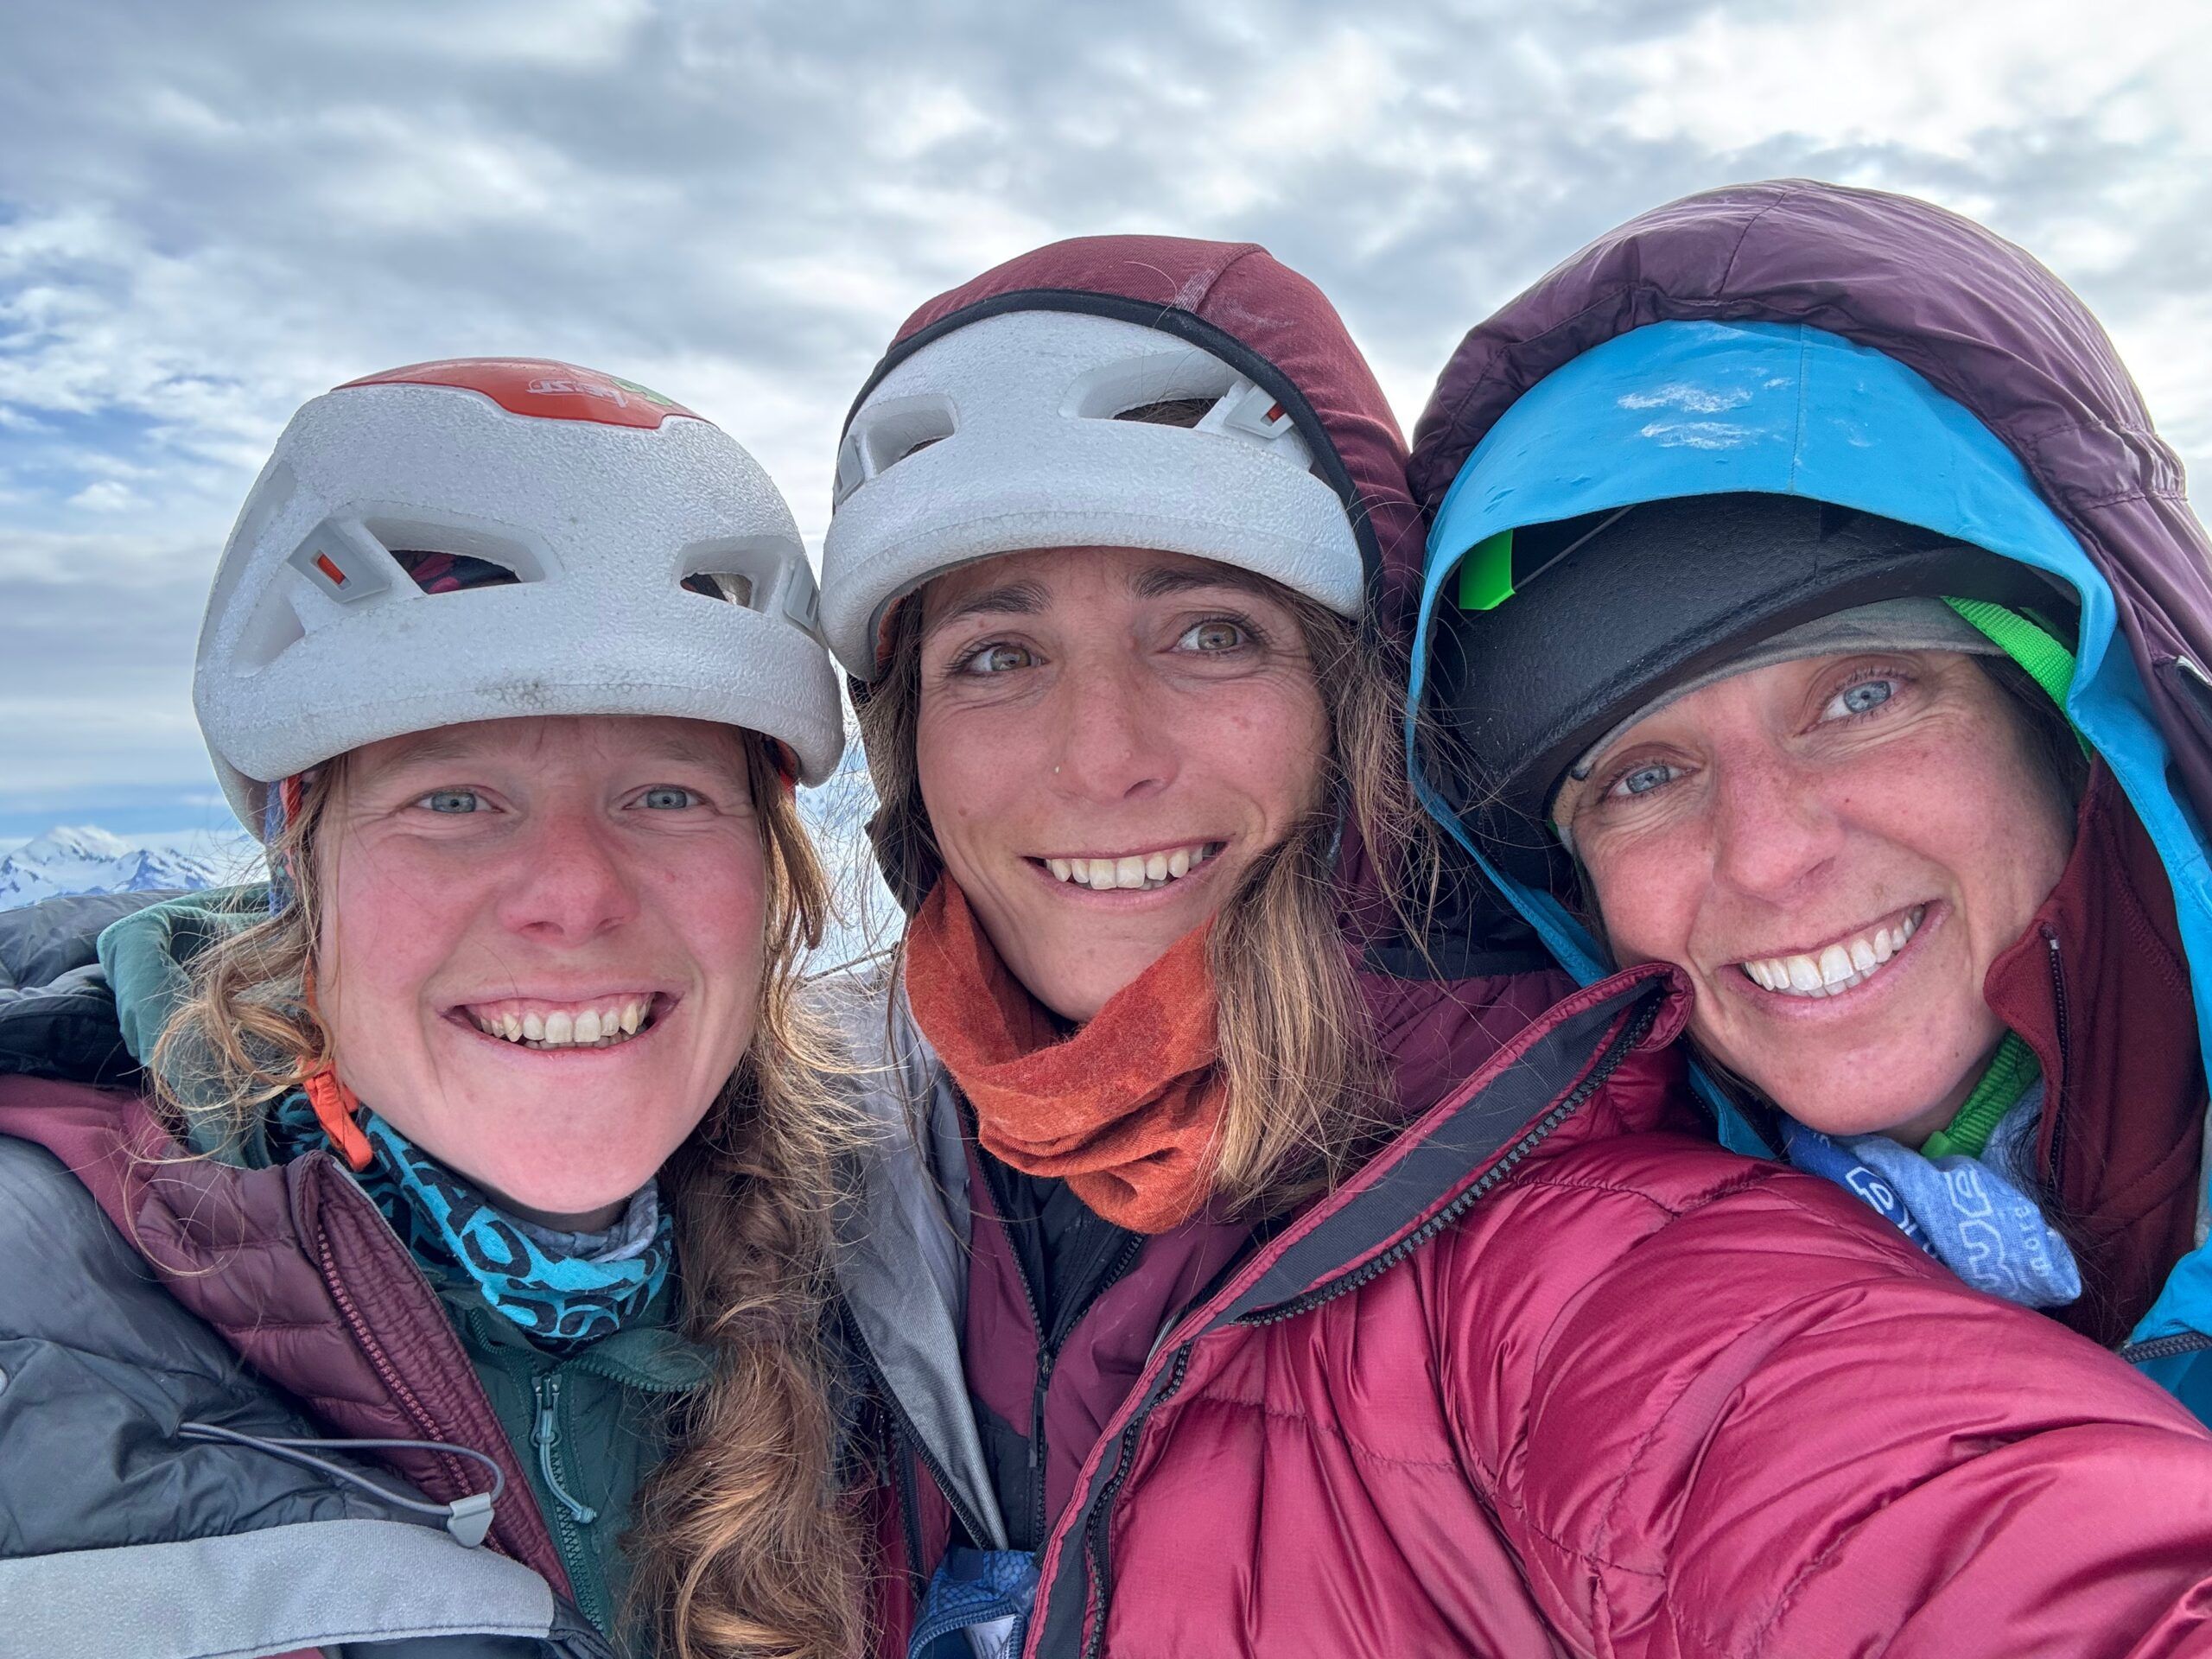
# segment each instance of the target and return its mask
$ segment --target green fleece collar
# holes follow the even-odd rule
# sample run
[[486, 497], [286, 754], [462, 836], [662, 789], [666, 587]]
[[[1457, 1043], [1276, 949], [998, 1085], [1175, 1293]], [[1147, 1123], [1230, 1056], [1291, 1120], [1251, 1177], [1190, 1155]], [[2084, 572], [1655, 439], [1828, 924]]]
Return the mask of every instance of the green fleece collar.
[[[189, 994], [189, 964], [208, 945], [267, 918], [267, 887], [259, 884], [190, 893], [156, 904], [118, 919], [100, 933], [95, 948], [112, 992], [124, 1046], [139, 1065], [151, 1071], [154, 1048], [164, 1027]], [[257, 1129], [244, 1146], [224, 1138], [214, 1119], [191, 1113], [188, 1105], [187, 1141], [194, 1151], [253, 1167], [266, 1167], [274, 1160], [264, 1135]], [[191, 1090], [167, 1078], [177, 1097], [189, 1100]]]

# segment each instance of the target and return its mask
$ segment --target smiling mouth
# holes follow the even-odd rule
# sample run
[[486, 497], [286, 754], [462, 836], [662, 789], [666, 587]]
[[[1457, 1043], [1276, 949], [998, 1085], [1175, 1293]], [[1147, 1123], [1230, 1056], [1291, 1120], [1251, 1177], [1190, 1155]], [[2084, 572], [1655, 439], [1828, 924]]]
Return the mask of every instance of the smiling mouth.
[[460, 1005], [452, 1012], [484, 1034], [531, 1051], [613, 1048], [648, 1033], [673, 1004], [664, 994], [640, 991], [572, 1002], [524, 998]]
[[1740, 962], [1736, 966], [1760, 988], [1786, 997], [1815, 999], [1836, 995], [1865, 983], [1879, 975], [1911, 939], [1925, 918], [1927, 906], [1923, 902], [1876, 927], [1826, 946], [1817, 953], [1801, 953]]
[[1046, 856], [1030, 859], [1030, 862], [1045, 867], [1058, 881], [1082, 887], [1095, 892], [1121, 890], [1149, 892], [1164, 888], [1185, 877], [1223, 850], [1225, 842], [1205, 842], [1139, 854], [1099, 856]]

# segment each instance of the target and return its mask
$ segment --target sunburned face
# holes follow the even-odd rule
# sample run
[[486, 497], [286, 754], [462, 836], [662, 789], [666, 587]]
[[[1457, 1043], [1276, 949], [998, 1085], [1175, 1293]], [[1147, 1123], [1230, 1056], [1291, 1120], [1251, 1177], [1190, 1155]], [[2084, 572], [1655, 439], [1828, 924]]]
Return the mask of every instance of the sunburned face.
[[1007, 965], [1043, 1004], [1070, 1020], [1083, 1021], [1215, 911], [1259, 855], [1281, 842], [1316, 802], [1329, 726], [1297, 619], [1274, 586], [1213, 562], [1160, 552], [1085, 548], [1008, 555], [938, 577], [925, 592], [917, 761], [921, 793], [943, 858]]
[[350, 756], [316, 841], [322, 910], [319, 1005], [333, 1032], [339, 1077], [401, 1133], [525, 1217], [582, 1230], [606, 1225], [707, 1113], [750, 1040], [763, 967], [766, 864], [740, 737], [728, 728], [678, 718], [520, 718], [460, 726], [370, 745]]
[[1981, 992], [1990, 963], [2019, 939], [2063, 871], [2072, 840], [2072, 815], [2002, 691], [1968, 657], [1945, 652], [1796, 661], [1737, 675], [1656, 712], [1610, 746], [1583, 783], [1570, 783], [1554, 806], [1590, 875], [1607, 934], [1622, 963], [1665, 959], [1686, 969], [1697, 990], [1691, 1033], [1702, 1049], [1802, 1123], [1833, 1133], [1888, 1132], [1915, 1146], [1953, 1116], [2004, 1033]]

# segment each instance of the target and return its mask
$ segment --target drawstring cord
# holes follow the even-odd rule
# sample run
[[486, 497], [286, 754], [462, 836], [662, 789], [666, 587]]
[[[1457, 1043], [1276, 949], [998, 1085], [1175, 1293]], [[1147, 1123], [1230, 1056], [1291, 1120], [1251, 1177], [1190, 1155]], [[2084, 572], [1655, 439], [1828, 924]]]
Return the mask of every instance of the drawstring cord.
[[[339, 1079], [330, 1061], [325, 1058], [306, 1071], [300, 1081], [318, 1122], [349, 1168], [357, 1173], [366, 1169], [372, 1160], [372, 1147], [357, 1120], [361, 1106], [354, 1092]], [[322, 1021], [315, 1000], [313, 970], [303, 971], [302, 988], [306, 1010], [320, 1027]]]
[[[340, 1157], [355, 1173], [368, 1168], [373, 1151], [359, 1124], [359, 1102], [353, 1091], [338, 1078], [327, 1058], [304, 1071], [300, 1083], [320, 1126]], [[311, 771], [280, 779], [270, 794], [264, 825], [264, 838], [273, 842], [300, 812]], [[271, 865], [271, 912], [282, 910], [294, 901], [295, 886], [290, 872], [279, 863]], [[323, 1024], [316, 1001], [312, 967], [302, 971], [302, 998], [306, 1012], [320, 1028]]]
[[[493, 1505], [505, 1494], [505, 1473], [492, 1457], [474, 1448], [453, 1443], [392, 1439], [300, 1439], [255, 1436], [214, 1424], [187, 1421], [178, 1427], [180, 1440], [232, 1444], [257, 1449], [300, 1466], [312, 1468], [395, 1506], [418, 1514], [442, 1517], [444, 1529], [465, 1548], [481, 1546], [493, 1522]], [[493, 1482], [490, 1491], [474, 1493], [447, 1504], [435, 1503], [395, 1492], [363, 1475], [306, 1449], [312, 1447], [327, 1450], [419, 1450], [458, 1455], [490, 1469]]]

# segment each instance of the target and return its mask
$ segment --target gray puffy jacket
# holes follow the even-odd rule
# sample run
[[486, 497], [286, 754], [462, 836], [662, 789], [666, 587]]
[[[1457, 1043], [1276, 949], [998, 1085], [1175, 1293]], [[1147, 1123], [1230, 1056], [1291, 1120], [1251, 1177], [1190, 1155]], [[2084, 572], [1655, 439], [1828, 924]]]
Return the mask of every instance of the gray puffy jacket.
[[[0, 1659], [233, 1659], [316, 1652], [337, 1659], [608, 1659], [610, 1649], [531, 1564], [535, 1506], [510, 1469], [511, 1501], [492, 1506], [488, 1545], [460, 1541], [484, 1532], [490, 1467], [454, 1449], [477, 1437], [385, 1434], [393, 1399], [422, 1378], [328, 1364], [328, 1332], [302, 1308], [301, 1243], [310, 1237], [357, 1251], [366, 1238], [325, 1171], [276, 1170], [276, 1184], [234, 1202], [219, 1172], [200, 1163], [187, 1209], [130, 1170], [145, 1117], [92, 945], [99, 925], [156, 895], [65, 900], [0, 915], [0, 1259], [14, 1265], [0, 1280]], [[333, 1422], [393, 1438], [448, 1439], [441, 1452], [349, 1449], [327, 1439]], [[401, 1305], [356, 1308], [363, 1328], [389, 1332], [417, 1310]], [[264, 1224], [270, 1192], [295, 1230]]]

